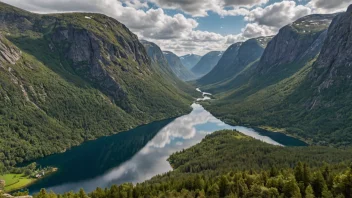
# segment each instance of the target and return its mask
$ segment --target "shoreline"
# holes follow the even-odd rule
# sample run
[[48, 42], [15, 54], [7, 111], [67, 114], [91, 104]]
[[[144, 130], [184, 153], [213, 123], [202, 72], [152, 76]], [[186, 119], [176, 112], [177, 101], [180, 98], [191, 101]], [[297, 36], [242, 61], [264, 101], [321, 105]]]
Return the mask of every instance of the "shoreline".
[[[57, 172], [58, 170], [59, 169], [55, 167], [53, 168], [52, 169], [52, 170], [45, 173], [45, 176], [43, 176], [39, 178], [29, 178], [27, 179], [32, 179], [32, 181], [28, 183], [26, 183], [26, 184], [15, 188], [8, 191], [5, 190], [5, 188], [4, 188], [4, 192], [10, 194], [20, 190], [24, 189], [41, 180], [42, 179], [43, 179]], [[10, 186], [17, 184], [18, 182], [11, 184]]]
[[[255, 129], [255, 128], [267, 131], [268, 132], [276, 133], [280, 133], [292, 138], [296, 139], [301, 141], [309, 146], [314, 145], [310, 140], [288, 133], [285, 128], [279, 128], [271, 126], [268, 126], [264, 125], [258, 126], [247, 124], [242, 124], [239, 126], [244, 126], [250, 128]], [[205, 107], [208, 105], [202, 105], [203, 107], [204, 108], [213, 115], [213, 116], [222, 121], [226, 124], [233, 126], [237, 125], [227, 121], [226, 120], [226, 119], [219, 117], [213, 114], [210, 110]], [[205, 101], [200, 101], [203, 102]]]

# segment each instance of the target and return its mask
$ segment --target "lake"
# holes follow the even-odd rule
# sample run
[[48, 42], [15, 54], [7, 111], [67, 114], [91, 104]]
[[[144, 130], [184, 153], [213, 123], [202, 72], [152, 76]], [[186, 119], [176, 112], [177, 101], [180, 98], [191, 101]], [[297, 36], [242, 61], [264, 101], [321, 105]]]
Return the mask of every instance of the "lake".
[[[131, 130], [107, 137], [103, 137], [93, 141], [86, 142], [63, 153], [49, 156], [35, 161], [42, 166], [53, 166], [59, 168], [58, 172], [42, 179], [30, 186], [29, 190], [31, 194], [37, 192], [42, 188], [53, 191], [57, 193], [63, 193], [69, 191], [77, 191], [82, 187], [86, 192], [90, 192], [99, 187], [104, 188], [115, 184], [119, 184], [127, 182], [138, 183], [147, 180], [156, 175], [164, 173], [173, 169], [167, 161], [168, 157], [173, 153], [190, 147], [200, 142], [206, 135], [218, 130], [227, 129], [234, 129], [244, 134], [273, 145], [284, 146], [307, 146], [304, 142], [281, 133], [270, 132], [265, 130], [256, 130], [245, 127], [228, 125], [216, 118], [203, 108], [200, 104], [194, 103], [192, 112], [186, 115], [177, 118], [160, 121], [141, 126]], [[207, 98], [208, 93], [202, 95]]]

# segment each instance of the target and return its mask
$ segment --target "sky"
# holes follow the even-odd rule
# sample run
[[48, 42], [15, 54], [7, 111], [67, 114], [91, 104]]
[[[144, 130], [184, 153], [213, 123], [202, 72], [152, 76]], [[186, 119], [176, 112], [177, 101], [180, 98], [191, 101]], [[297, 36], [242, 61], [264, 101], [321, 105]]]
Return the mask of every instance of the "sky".
[[352, 0], [2, 0], [4, 2], [29, 11], [40, 13], [75, 12], [93, 12], [102, 13], [112, 17], [124, 24], [141, 39], [147, 40], [158, 44], [162, 50], [167, 50], [175, 53], [180, 56], [187, 54], [194, 54], [203, 55], [210, 51], [224, 51], [230, 45], [234, 43], [244, 41], [251, 38], [274, 35], [284, 26], [296, 20], [301, 17], [311, 14], [325, 14], [345, 11], [350, 4], [352, 4]]

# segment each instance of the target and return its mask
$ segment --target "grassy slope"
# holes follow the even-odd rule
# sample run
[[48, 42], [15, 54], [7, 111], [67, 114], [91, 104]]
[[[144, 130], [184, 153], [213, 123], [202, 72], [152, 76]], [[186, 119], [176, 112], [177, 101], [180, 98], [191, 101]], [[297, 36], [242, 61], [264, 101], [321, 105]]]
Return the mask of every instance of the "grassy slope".
[[26, 186], [27, 186], [35, 181], [35, 179], [27, 177], [22, 174], [6, 174], [4, 175], [0, 175], [0, 179], [5, 180], [6, 184], [5, 188], [3, 189], [7, 192], [8, 192], [25, 187]]

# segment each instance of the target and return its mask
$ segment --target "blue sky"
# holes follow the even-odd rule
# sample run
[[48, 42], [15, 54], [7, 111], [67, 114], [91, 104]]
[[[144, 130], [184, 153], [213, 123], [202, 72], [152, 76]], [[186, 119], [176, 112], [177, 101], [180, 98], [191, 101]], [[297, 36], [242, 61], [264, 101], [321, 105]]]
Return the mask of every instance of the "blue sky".
[[124, 24], [141, 39], [148, 40], [157, 44], [164, 50], [172, 51], [178, 55], [184, 55], [190, 53], [202, 55], [210, 51], [224, 51], [230, 45], [236, 42], [240, 42], [255, 37], [276, 35], [280, 28], [304, 16], [317, 13], [324, 14], [338, 12], [346, 10], [349, 4], [352, 4], [352, 0], [181, 0], [65, 0], [2, 0], [5, 2], [30, 11], [39, 13], [76, 12], [96, 12], [105, 14], [114, 18]]
[[[248, 22], [244, 21], [244, 16], [226, 16], [226, 17], [218, 15], [218, 14], [211, 11], [207, 13], [210, 16], [204, 17], [194, 17], [194, 18], [199, 24], [196, 30], [204, 31], [208, 31], [218, 33], [225, 36], [225, 35], [232, 34], [238, 34], [242, 31], [240, 30], [245, 27]], [[185, 13], [180, 10], [168, 9], [164, 9], [165, 13], [169, 15], [174, 15], [178, 13], [181, 13], [188, 17], [193, 17], [190, 15]], [[267, 3], [260, 6], [264, 7], [271, 4], [282, 1], [283, 0], [271, 0]], [[299, 5], [303, 5], [307, 3], [307, 0], [295, 0], [298, 6]], [[156, 8], [159, 7], [152, 3], [149, 4], [149, 5]]]

